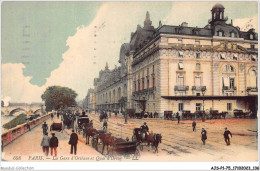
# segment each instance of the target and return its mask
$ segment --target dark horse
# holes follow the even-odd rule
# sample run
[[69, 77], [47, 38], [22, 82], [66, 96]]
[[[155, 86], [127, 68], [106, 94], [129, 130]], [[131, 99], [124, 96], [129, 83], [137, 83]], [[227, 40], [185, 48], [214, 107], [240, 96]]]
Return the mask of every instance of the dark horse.
[[107, 146], [107, 152], [109, 155], [108, 146], [113, 146], [115, 139], [115, 138], [111, 136], [111, 133], [108, 133], [102, 132], [98, 134], [98, 138], [101, 139], [103, 147], [102, 150], [102, 154], [103, 154], [105, 146]]
[[162, 134], [157, 134], [149, 133], [151, 134], [147, 135], [147, 137], [145, 140], [145, 136], [143, 132], [142, 137], [143, 141], [147, 141], [149, 147], [150, 143], [151, 145], [151, 146], [155, 148], [155, 152], [159, 153], [158, 152], [158, 148], [160, 142], [161, 143], [162, 136], [160, 135]]
[[89, 144], [89, 137], [93, 137], [99, 132], [95, 129], [90, 127], [86, 127], [85, 129], [86, 139], [86, 144]]

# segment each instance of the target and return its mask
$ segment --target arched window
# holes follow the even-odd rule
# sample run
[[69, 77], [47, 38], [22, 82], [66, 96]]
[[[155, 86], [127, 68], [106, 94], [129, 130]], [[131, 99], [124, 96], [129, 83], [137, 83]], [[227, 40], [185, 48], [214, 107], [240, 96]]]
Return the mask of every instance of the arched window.
[[254, 68], [250, 68], [248, 74], [248, 79], [249, 77], [248, 82], [248, 87], [256, 88], [257, 86], [257, 73], [256, 68], [252, 67]]
[[225, 32], [221, 31], [216, 32], [219, 33], [217, 35], [221, 37], [225, 36], [224, 35], [224, 33]]
[[227, 96], [231, 95], [235, 95], [236, 86], [235, 82], [236, 76], [236, 74], [234, 66], [230, 65], [226, 65], [223, 67], [222, 74], [222, 85], [223, 95], [227, 95]]

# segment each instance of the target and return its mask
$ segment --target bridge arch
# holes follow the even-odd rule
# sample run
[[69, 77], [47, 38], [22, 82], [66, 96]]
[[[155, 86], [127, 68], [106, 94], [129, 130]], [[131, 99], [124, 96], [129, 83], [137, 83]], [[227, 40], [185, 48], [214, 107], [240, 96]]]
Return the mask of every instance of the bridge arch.
[[40, 109], [36, 109], [33, 113], [34, 115], [38, 113], [36, 112], [40, 112], [42, 110]]
[[13, 114], [17, 112], [22, 111], [26, 112], [26, 110], [22, 108], [16, 108], [12, 110], [9, 114], [9, 116], [13, 116]]

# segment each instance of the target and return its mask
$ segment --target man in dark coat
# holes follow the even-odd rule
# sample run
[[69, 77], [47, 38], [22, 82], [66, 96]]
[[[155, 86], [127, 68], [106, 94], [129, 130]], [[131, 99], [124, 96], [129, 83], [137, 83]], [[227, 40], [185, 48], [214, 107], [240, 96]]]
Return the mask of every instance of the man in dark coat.
[[196, 131], [196, 124], [195, 119], [192, 124], [193, 130], [194, 131]]
[[50, 145], [51, 151], [51, 156], [53, 155], [53, 151], [54, 149], [55, 156], [56, 158], [57, 154], [57, 150], [58, 144], [59, 143], [58, 139], [55, 135], [55, 133], [52, 133], [52, 138], [51, 136], [49, 147]]
[[232, 139], [232, 133], [226, 128], [225, 127], [225, 131], [223, 135], [224, 135], [224, 138], [227, 145], [230, 145], [230, 140], [229, 135], [230, 135]]
[[176, 113], [176, 117], [178, 120], [178, 125], [180, 122], [180, 116], [178, 112]]
[[147, 132], [149, 132], [149, 128], [146, 123], [145, 121], [144, 123], [141, 127], [141, 131], [145, 133], [145, 138], [147, 138]]
[[48, 126], [45, 121], [43, 125], [42, 126], [44, 136], [46, 134], [48, 129]]
[[205, 144], [205, 142], [207, 138], [207, 131], [203, 128], [202, 127], [201, 135], [201, 139], [203, 143], [204, 146]]
[[141, 127], [142, 131], [148, 132], [149, 131], [149, 127], [147, 125], [145, 121], [144, 123]]
[[69, 143], [71, 146], [71, 154], [73, 154], [73, 147], [74, 149], [74, 153], [76, 156], [77, 149], [78, 135], [74, 132], [76, 131], [72, 130], [72, 133], [70, 137]]
[[54, 116], [52, 112], [51, 114], [51, 118], [53, 122], [53, 120]]

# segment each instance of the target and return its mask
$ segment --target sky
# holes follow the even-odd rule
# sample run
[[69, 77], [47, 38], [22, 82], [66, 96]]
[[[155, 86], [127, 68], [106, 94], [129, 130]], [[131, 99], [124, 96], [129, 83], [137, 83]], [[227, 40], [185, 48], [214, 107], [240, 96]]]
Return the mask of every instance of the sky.
[[[121, 45], [130, 41], [131, 32], [135, 32], [138, 24], [142, 26], [146, 15], [146, 11], [149, 11], [153, 26], [158, 27], [160, 19], [162, 24], [173, 25], [179, 25], [183, 22], [187, 22], [191, 26], [204, 27], [211, 17], [210, 11], [216, 2], [126, 2], [49, 2], [3, 2], [1, 5], [1, 63], [1, 70], [2, 74], [1, 81], [1, 95], [2, 99], [8, 99], [13, 102], [41, 102], [41, 95], [48, 86], [57, 85], [70, 87], [78, 93], [77, 101], [83, 99], [86, 95], [88, 89], [93, 87], [93, 79], [98, 76], [99, 71], [105, 67], [107, 61], [110, 69], [114, 69], [115, 65], [119, 66], [119, 53]], [[234, 26], [235, 25], [245, 29], [245, 25], [254, 27], [258, 31], [257, 14], [257, 2], [250, 2], [221, 2], [225, 8], [225, 16], [229, 17], [228, 24], [232, 18]]]

